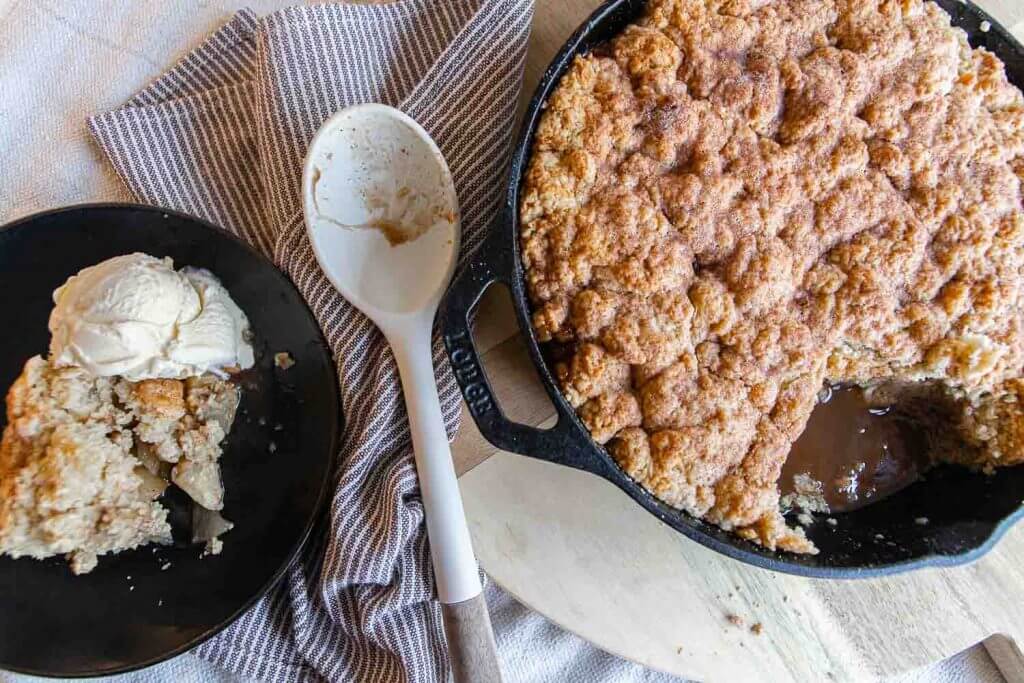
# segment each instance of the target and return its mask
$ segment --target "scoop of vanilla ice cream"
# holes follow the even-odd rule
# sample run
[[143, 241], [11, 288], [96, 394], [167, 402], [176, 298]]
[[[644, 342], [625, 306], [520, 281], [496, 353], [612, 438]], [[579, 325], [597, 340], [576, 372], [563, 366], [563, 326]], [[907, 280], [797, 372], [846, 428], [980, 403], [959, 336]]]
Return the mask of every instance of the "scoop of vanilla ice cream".
[[227, 367], [249, 368], [254, 364], [252, 345], [246, 340], [248, 320], [213, 274], [197, 269], [176, 271], [170, 258], [159, 259], [141, 252], [112, 258], [82, 270], [54, 292], [55, 306], [49, 319], [51, 360], [57, 366], [78, 366], [97, 376], [120, 375], [131, 381], [155, 378], [182, 378], [210, 371], [220, 373]]
[[181, 271], [199, 297], [201, 308], [200, 314], [179, 324], [177, 338], [170, 343], [168, 356], [171, 360], [184, 366], [219, 368], [236, 365], [242, 368], [251, 367], [254, 363], [253, 349], [245, 337], [249, 326], [247, 318], [215, 276], [207, 270], [186, 268]]

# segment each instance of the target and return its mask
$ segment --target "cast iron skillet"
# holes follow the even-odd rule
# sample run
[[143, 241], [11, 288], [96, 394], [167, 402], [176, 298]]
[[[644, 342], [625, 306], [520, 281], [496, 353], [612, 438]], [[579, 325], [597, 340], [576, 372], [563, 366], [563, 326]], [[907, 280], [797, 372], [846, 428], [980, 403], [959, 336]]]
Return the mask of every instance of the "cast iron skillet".
[[[992, 477], [953, 467], [940, 467], [895, 496], [848, 514], [836, 515], [838, 526], [815, 524], [807, 532], [821, 551], [816, 557], [772, 552], [667, 506], [649, 494], [618, 467], [603, 448], [596, 444], [561, 394], [544, 359], [530, 322], [530, 305], [525, 291], [520, 258], [518, 208], [521, 182], [528, 163], [532, 140], [545, 102], [577, 54], [584, 53], [615, 36], [642, 11], [644, 0], [608, 0], [570, 37], [542, 77], [528, 109], [514, 149], [505, 204], [479, 250], [453, 283], [444, 308], [444, 340], [457, 378], [470, 411], [484, 436], [497, 447], [590, 472], [613, 482], [649, 512], [684, 535], [726, 556], [764, 568], [810, 577], [845, 578], [884, 575], [929, 566], [947, 566], [967, 562], [983, 555], [1024, 512], [1024, 466], [1002, 470]], [[542, 430], [512, 422], [505, 417], [484, 374], [470, 334], [469, 316], [486, 288], [497, 281], [508, 287], [530, 354], [559, 417], [553, 428]], [[972, 46], [984, 46], [1005, 62], [1010, 82], [1024, 87], [1024, 48], [979, 8], [952, 0], [939, 0], [938, 4], [952, 16], [952, 23], [966, 31]], [[990, 31], [981, 32], [982, 21], [991, 24]], [[914, 522], [927, 517], [927, 525]]]
[[[220, 631], [271, 589], [297, 555], [319, 516], [328, 489], [341, 425], [335, 367], [317, 324], [295, 287], [272, 263], [236, 238], [206, 222], [172, 211], [144, 206], [107, 204], [70, 207], [31, 216], [0, 229], [0, 310], [5, 315], [0, 366], [0, 390], [5, 392], [30, 356], [46, 352], [52, 291], [77, 270], [112, 256], [138, 251], [173, 257], [176, 265], [205, 267], [219, 277], [249, 319], [255, 335], [256, 367], [243, 378], [243, 398], [221, 460], [226, 492], [224, 515], [236, 524], [224, 537], [223, 554], [200, 559], [202, 546], [160, 548], [149, 546], [114, 556], [103, 556], [93, 573], [74, 577], [63, 559], [43, 560], [0, 558], [0, 667], [36, 675], [77, 676], [112, 674], [140, 668], [185, 651]], [[288, 350], [297, 363], [287, 370], [276, 369], [272, 355]]]

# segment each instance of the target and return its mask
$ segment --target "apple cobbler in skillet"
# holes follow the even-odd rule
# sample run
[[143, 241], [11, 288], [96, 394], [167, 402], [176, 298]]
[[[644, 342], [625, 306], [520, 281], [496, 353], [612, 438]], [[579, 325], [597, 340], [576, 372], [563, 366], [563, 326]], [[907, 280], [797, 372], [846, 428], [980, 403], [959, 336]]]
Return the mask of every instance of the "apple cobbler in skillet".
[[548, 346], [564, 394], [590, 431], [627, 473], [664, 501], [771, 549], [817, 552], [800, 528], [788, 526], [780, 510], [779, 477], [791, 445], [801, 435], [823, 385], [848, 384], [899, 394], [902, 389], [946, 404], [941, 431], [954, 446], [930, 448], [931, 457], [985, 469], [1024, 462], [1022, 285], [1024, 278], [1024, 219], [1020, 187], [1024, 172], [1024, 101], [992, 53], [970, 47], [939, 6], [918, 0], [651, 0], [642, 16], [602, 49], [576, 59], [550, 98], [536, 135], [521, 200], [522, 252], [536, 333]]

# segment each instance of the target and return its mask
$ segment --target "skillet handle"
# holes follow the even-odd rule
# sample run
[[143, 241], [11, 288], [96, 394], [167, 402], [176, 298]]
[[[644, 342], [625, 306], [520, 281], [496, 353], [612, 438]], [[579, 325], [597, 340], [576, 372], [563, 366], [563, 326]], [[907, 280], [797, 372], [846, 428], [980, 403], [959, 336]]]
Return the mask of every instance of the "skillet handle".
[[578, 431], [574, 430], [573, 419], [560, 396], [551, 395], [559, 417], [557, 423], [549, 429], [542, 429], [510, 421], [501, 409], [483, 369], [472, 335], [470, 318], [484, 293], [494, 282], [501, 282], [514, 292], [515, 252], [508, 243], [510, 230], [500, 217], [468, 263], [456, 276], [442, 304], [441, 328], [450, 363], [469, 411], [483, 436], [491, 443], [501, 449], [605, 476], [609, 468], [588, 439], [581, 446]]

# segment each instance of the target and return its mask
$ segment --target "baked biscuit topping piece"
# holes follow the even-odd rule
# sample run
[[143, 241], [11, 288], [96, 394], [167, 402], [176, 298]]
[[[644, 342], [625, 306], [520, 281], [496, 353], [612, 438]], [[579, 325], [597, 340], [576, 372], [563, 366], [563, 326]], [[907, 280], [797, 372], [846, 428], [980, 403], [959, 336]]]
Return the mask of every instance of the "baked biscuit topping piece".
[[0, 554], [41, 558], [66, 554], [75, 573], [92, 571], [99, 555], [130, 549], [150, 542], [167, 543], [172, 539], [166, 511], [156, 500], [171, 480], [207, 510], [222, 510], [224, 497], [219, 464], [222, 442], [233, 423], [240, 391], [231, 383], [209, 374], [186, 380], [166, 379], [131, 382], [118, 378], [95, 377], [76, 367], [55, 368], [40, 356], [30, 359], [7, 395], [8, 423], [0, 443]]
[[566, 396], [626, 471], [667, 502], [771, 548], [814, 552], [800, 530], [788, 529], [779, 513], [777, 480], [790, 446], [802, 431], [822, 383], [933, 382], [962, 407], [958, 438], [967, 446], [956, 459], [985, 468], [1024, 461], [1018, 381], [1024, 367], [1024, 217], [1020, 187], [1024, 172], [1024, 100], [992, 53], [971, 49], [940, 7], [921, 0], [805, 0], [754, 2], [731, 0], [651, 0], [642, 18], [600, 51], [577, 57], [550, 98], [538, 129], [520, 206], [524, 266], [538, 337], [563, 347], [566, 360], [555, 368]]
[[130, 416], [115, 405], [110, 380], [92, 377], [78, 368], [53, 369], [44, 359], [36, 357], [29, 360], [23, 373], [12, 386], [7, 397], [8, 421], [0, 447], [0, 553], [38, 558], [67, 553], [75, 573], [86, 573], [95, 566], [97, 555], [133, 548], [149, 542], [170, 542], [170, 530], [166, 520], [167, 511], [155, 502], [136, 470], [139, 462], [131, 453], [133, 438], [127, 428]]

